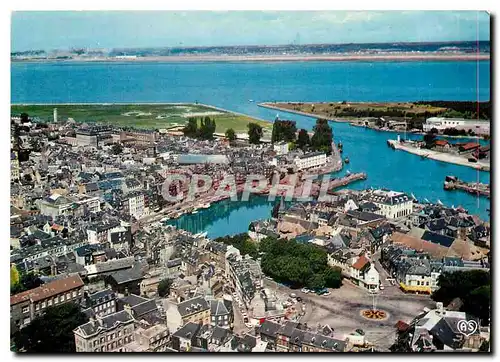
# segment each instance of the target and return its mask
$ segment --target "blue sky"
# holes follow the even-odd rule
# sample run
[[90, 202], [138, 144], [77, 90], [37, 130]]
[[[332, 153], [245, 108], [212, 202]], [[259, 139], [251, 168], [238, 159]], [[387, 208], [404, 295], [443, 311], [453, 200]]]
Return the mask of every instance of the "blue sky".
[[128, 47], [235, 45], [257, 44], [266, 45], [293, 43], [299, 33], [300, 44], [313, 43], [419, 42], [477, 40], [477, 25], [479, 25], [479, 40], [490, 40], [489, 16], [486, 12], [468, 11], [275, 11], [258, 12], [254, 11], [187, 11], [183, 12], [173, 11], [102, 11], [98, 12], [84, 11], [49, 12], [12, 12], [11, 51], [20, 51], [32, 49], [68, 49], [72, 47], [99, 48]]

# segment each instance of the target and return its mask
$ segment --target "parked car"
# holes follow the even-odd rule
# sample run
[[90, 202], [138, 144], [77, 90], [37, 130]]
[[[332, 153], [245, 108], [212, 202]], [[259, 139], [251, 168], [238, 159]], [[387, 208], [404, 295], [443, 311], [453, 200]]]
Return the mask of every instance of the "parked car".
[[301, 291], [302, 292], [306, 294], [308, 294], [310, 292], [309, 289], [305, 288], [302, 288]]
[[384, 286], [382, 285], [380, 285], [379, 288], [380, 290], [384, 290]]
[[298, 296], [294, 293], [291, 293], [290, 296], [291, 298], [295, 298]]
[[302, 300], [302, 298], [300, 297], [298, 297], [296, 298], [297, 302], [301, 302]]
[[329, 292], [327, 292], [320, 295], [324, 296], [328, 296], [332, 293]]

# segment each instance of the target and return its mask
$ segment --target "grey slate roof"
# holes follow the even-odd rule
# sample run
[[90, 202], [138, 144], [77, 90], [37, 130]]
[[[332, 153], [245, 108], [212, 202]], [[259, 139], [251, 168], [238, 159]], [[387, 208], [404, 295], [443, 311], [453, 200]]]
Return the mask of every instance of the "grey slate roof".
[[200, 296], [193, 298], [182, 302], [178, 304], [178, 310], [181, 316], [183, 317], [195, 313], [199, 312], [203, 310], [207, 310], [210, 308], [210, 304], [206, 301], [206, 299]]

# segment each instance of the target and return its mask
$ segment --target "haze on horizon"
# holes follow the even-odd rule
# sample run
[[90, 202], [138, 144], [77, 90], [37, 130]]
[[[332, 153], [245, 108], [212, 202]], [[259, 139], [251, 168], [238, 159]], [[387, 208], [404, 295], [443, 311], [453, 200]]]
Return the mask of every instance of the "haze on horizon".
[[144, 48], [190, 46], [282, 45], [287, 44], [324, 44], [459, 41], [490, 41], [490, 18], [487, 12], [481, 11], [182, 11], [19, 11], [12, 13], [11, 38], [11, 51], [44, 50], [79, 48]]

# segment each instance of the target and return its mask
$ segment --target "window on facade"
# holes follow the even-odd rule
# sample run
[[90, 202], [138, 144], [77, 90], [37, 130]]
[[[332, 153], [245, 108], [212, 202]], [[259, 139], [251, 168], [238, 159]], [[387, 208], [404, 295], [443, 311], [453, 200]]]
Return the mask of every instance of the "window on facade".
[[72, 293], [72, 297], [75, 298], [77, 294], [76, 291], [73, 291]]
[[23, 323], [25, 324], [25, 325], [30, 323], [30, 318], [25, 318]]
[[29, 308], [30, 307], [26, 306], [22, 308], [22, 312], [24, 313], [28, 313], [29, 312]]

